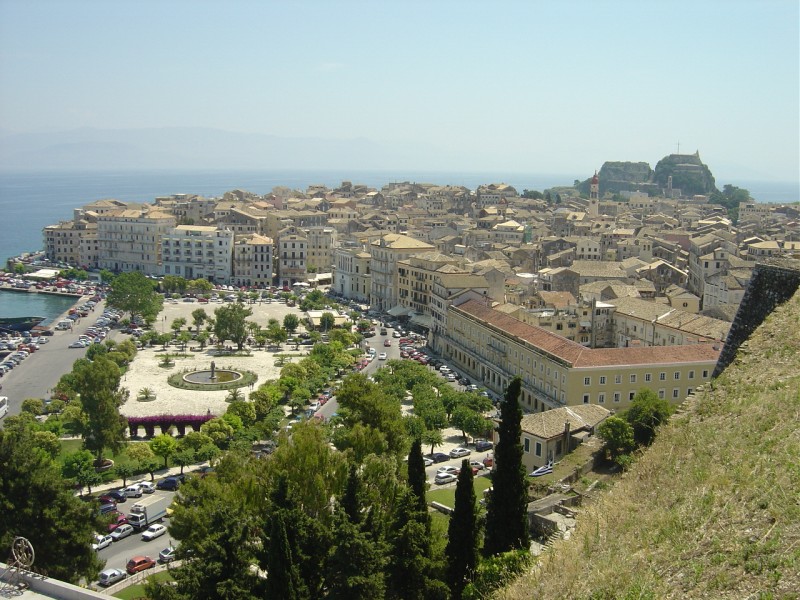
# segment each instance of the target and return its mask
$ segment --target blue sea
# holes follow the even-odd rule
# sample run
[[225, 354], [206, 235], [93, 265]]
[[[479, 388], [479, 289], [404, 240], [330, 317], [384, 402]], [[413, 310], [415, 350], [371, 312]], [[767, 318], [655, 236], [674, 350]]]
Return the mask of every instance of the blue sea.
[[48, 325], [75, 305], [77, 299], [73, 297], [48, 294], [19, 292], [0, 290], [0, 317], [18, 317], [37, 316], [46, 317], [41, 325]]
[[[73, 209], [98, 199], [109, 198], [135, 202], [152, 202], [155, 197], [181, 193], [217, 196], [236, 188], [263, 195], [278, 185], [303, 190], [310, 184], [323, 184], [333, 188], [345, 180], [378, 188], [390, 182], [406, 181], [458, 185], [474, 189], [482, 184], [504, 182], [518, 189], [542, 190], [555, 186], [571, 185], [575, 179], [585, 179], [586, 173], [555, 175], [493, 172], [489, 173], [364, 171], [287, 170], [239, 171], [171, 171], [21, 172], [0, 171], [0, 264], [4, 265], [7, 258], [24, 252], [40, 250], [43, 246], [42, 230], [44, 226], [72, 218]], [[742, 181], [730, 183], [749, 190], [754, 198], [761, 202], [796, 202], [800, 200], [798, 183]]]

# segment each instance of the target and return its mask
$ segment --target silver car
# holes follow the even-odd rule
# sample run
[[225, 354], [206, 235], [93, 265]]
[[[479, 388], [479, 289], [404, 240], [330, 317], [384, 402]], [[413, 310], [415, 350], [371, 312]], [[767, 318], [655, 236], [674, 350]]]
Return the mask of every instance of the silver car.
[[125, 571], [115, 568], [110, 568], [101, 572], [98, 579], [99, 584], [106, 587], [125, 579], [126, 575]]

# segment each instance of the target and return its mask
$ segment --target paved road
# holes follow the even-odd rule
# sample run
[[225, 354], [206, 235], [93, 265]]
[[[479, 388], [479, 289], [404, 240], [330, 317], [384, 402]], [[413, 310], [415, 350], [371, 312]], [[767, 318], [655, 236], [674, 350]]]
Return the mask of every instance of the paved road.
[[[134, 532], [133, 534], [98, 552], [98, 556], [106, 561], [105, 568], [117, 568], [125, 570], [127, 562], [135, 556], [144, 555], [157, 560], [159, 552], [173, 543], [168, 532], [156, 539], [148, 542], [141, 540], [141, 532]], [[118, 510], [123, 513], [128, 514], [131, 505], [138, 499], [132, 498], [123, 503], [118, 505]], [[158, 490], [153, 494], [174, 497], [176, 493]], [[169, 526], [169, 519], [164, 519], [163, 524]]]
[[[49, 337], [48, 343], [44, 344], [10, 372], [6, 373], [0, 381], [2, 388], [1, 394], [9, 398], [9, 415], [19, 414], [22, 402], [27, 398], [39, 398], [46, 399], [50, 397], [50, 392], [62, 375], [70, 371], [75, 360], [84, 356], [87, 349], [83, 348], [76, 349], [67, 347], [89, 328], [103, 312], [105, 304], [101, 302], [95, 307], [94, 311], [74, 325], [72, 331], [55, 331], [53, 336]], [[112, 330], [112, 337], [120, 333]]]

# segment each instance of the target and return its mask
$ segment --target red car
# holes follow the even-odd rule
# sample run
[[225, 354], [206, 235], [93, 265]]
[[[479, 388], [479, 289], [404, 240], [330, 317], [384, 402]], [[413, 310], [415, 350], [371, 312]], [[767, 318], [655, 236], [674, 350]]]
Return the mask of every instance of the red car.
[[386, 339], [383, 344], [386, 347], [390, 347], [391, 345], [391, 339]]
[[118, 514], [112, 521], [108, 526], [108, 531], [113, 532], [118, 527], [123, 524], [127, 524], [128, 522], [127, 517], [123, 514]]
[[129, 560], [126, 566], [127, 572], [131, 575], [144, 570], [154, 567], [156, 563], [153, 559], [147, 556], [136, 556]]

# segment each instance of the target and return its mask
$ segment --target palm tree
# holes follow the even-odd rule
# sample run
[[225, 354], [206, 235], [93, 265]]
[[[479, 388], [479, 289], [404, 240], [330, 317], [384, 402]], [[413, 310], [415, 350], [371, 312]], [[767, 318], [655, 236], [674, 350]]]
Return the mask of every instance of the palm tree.
[[226, 402], [232, 403], [230, 402], [243, 401], [244, 399], [244, 395], [239, 388], [235, 388], [231, 389], [226, 398]]

